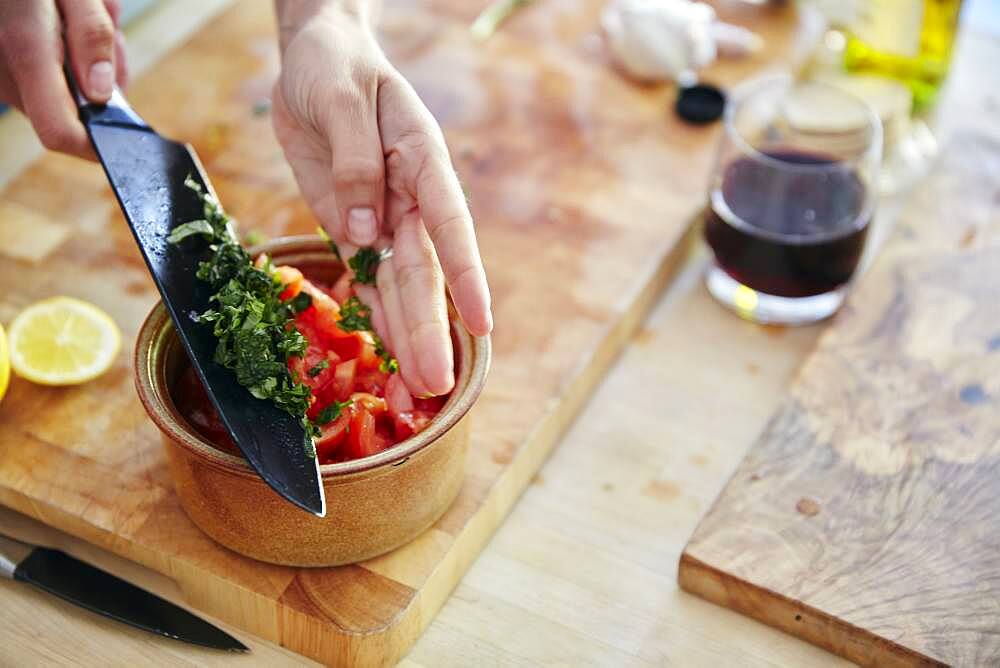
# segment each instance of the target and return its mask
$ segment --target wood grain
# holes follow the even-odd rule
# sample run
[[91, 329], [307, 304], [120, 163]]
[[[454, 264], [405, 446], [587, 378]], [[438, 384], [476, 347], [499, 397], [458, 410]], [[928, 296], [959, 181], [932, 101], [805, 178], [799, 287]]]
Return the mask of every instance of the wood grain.
[[[884, 666], [929, 665], [983, 666], [1000, 663], [1000, 541], [993, 527], [1000, 510], [1000, 310], [1000, 138], [994, 127], [993, 135], [959, 131], [946, 141], [946, 149], [932, 176], [912, 194], [889, 244], [797, 376], [789, 395], [696, 531], [681, 558], [679, 576], [682, 588], [799, 636], [860, 664]], [[980, 80], [973, 96], [946, 103], [942, 111], [953, 128], [962, 126], [961, 115], [980, 108], [987, 94]]]
[[[475, 413], [476, 431], [465, 485], [454, 507], [429, 534], [399, 551], [357, 566], [307, 571], [258, 564], [220, 548], [191, 526], [173, 494], [154, 429], [135, 399], [125, 351], [109, 374], [81, 388], [47, 390], [16, 379], [0, 409], [0, 502], [172, 577], [189, 604], [256, 634], [328, 663], [390, 664], [405, 651], [434, 614], [529, 480], [659, 293], [682, 256], [690, 217], [699, 205], [716, 131], [683, 129], [667, 112], [668, 90], [635, 88], [610, 71], [592, 33], [598, 2], [538, 4], [485, 46], [471, 43], [466, 32], [469, 9], [462, 3], [397, 3], [387, 9], [383, 41], [445, 128], [470, 195], [495, 296], [497, 326], [493, 377]], [[269, 131], [269, 121], [251, 110], [267, 94], [277, 68], [270, 11], [264, 3], [242, 2], [133, 85], [129, 99], [157, 129], [195, 144], [224, 202], [246, 228], [269, 234], [308, 231], [314, 226]], [[35, 257], [8, 257], [0, 265], [0, 320], [7, 321], [26, 303], [61, 292], [91, 300], [112, 313], [129, 341], [156, 294], [97, 167], [51, 155], [13, 181], [2, 199], [71, 232], [66, 241]], [[716, 79], [730, 82], [770, 60], [793, 57], [794, 11], [766, 15], [757, 26], [771, 38], [766, 57], [715, 71]]]

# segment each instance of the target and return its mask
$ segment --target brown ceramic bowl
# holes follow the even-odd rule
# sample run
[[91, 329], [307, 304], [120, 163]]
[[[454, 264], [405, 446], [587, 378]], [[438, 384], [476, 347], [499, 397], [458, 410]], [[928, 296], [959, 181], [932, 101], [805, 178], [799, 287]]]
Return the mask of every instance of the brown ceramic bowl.
[[[160, 302], [151, 312], [140, 330], [135, 350], [136, 386], [144, 407], [161, 431], [175, 488], [184, 509], [193, 522], [216, 541], [237, 552], [267, 562], [299, 566], [329, 566], [355, 562], [382, 554], [410, 541], [434, 523], [452, 503], [461, 486], [470, 430], [466, 415], [483, 388], [490, 361], [490, 339], [471, 337], [454, 317], [452, 321], [456, 365], [456, 386], [448, 401], [426, 430], [374, 456], [320, 467], [327, 505], [326, 518], [315, 517], [277, 496], [243, 459], [218, 450], [186, 422], [173, 403], [170, 390], [188, 361], [164, 306]], [[344, 269], [318, 237], [290, 237], [273, 241], [252, 251], [269, 253], [280, 263], [294, 265], [314, 279], [332, 284]]]

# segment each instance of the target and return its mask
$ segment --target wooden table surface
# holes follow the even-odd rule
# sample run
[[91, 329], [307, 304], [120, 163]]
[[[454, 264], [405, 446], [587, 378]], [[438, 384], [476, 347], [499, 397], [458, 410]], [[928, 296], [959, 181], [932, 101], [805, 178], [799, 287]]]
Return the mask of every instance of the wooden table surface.
[[[677, 590], [676, 563], [684, 543], [782, 397], [789, 380], [813, 344], [821, 328], [783, 329], [758, 327], [736, 319], [712, 302], [699, 281], [706, 257], [699, 249], [587, 406], [491, 542], [402, 665], [413, 666], [513, 665], [547, 663], [570, 665], [839, 665], [844, 662], [799, 640]], [[236, 632], [254, 653], [239, 657], [194, 648], [123, 627], [15, 583], [0, 582], [4, 621], [0, 626], [0, 666], [67, 665], [311, 665], [296, 654]], [[98, 565], [177, 602], [181, 594], [168, 578], [36, 524], [37, 538], [69, 548]], [[225, 2], [184, 2], [158, 11], [138, 25], [138, 40], [150, 53], [169, 45], [159, 20], [193, 22], [192, 16], [208, 15]], [[23, 126], [9, 116], [0, 123], [2, 145], [25, 148], [0, 155], [0, 179], [16, 170], [32, 147]], [[1000, 51], [989, 39], [971, 34], [964, 44], [980, 57]], [[31, 521], [0, 508], [0, 527], [27, 528]]]

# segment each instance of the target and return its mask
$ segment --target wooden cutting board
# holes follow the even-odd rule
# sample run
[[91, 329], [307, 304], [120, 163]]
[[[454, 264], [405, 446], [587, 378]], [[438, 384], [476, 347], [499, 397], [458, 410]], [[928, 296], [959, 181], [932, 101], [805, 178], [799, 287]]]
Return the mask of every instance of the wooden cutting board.
[[978, 134], [964, 134], [953, 142], [932, 178], [916, 192], [887, 249], [799, 373], [790, 394], [697, 529], [681, 557], [679, 577], [682, 588], [781, 628], [864, 665], [998, 665], [1000, 659], [1000, 411], [1000, 142]]
[[[701, 203], [718, 128], [689, 129], [672, 118], [668, 89], [634, 87], [609, 69], [595, 29], [600, 2], [541, 1], [524, 10], [488, 44], [473, 43], [466, 30], [476, 9], [462, 2], [399, 2], [387, 6], [382, 40], [445, 128], [461, 176], [469, 191], [495, 299], [494, 369], [476, 410], [465, 484], [455, 505], [433, 528], [405, 548], [361, 564], [331, 569], [296, 569], [262, 564], [225, 550], [201, 534], [184, 515], [173, 492], [156, 430], [135, 398], [128, 351], [140, 323], [156, 299], [155, 290], [98, 166], [49, 155], [16, 179], [0, 198], [0, 321], [6, 322], [33, 300], [66, 293], [95, 302], [113, 315], [127, 342], [113, 370], [94, 382], [75, 388], [42, 388], [15, 378], [0, 408], [0, 502], [172, 577], [193, 607], [326, 663], [390, 664], [405, 653], [498, 525], [671, 275], [688, 237], [689, 222]], [[224, 203], [243, 225], [267, 235], [308, 232], [315, 228], [258, 103], [268, 96], [278, 65], [270, 6], [255, 0], [243, 0], [130, 88], [132, 104], [160, 131], [195, 145]], [[768, 40], [765, 56], [720, 67], [709, 74], [730, 83], [774, 60], [795, 61], [806, 24], [790, 9], [762, 13], [753, 24]]]

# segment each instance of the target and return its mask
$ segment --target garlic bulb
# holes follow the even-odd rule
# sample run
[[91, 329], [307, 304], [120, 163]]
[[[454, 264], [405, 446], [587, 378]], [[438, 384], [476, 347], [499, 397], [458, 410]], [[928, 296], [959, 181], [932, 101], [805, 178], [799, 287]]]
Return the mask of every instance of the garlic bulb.
[[641, 81], [673, 81], [694, 79], [693, 73], [714, 61], [719, 50], [728, 55], [744, 55], [760, 48], [760, 37], [745, 28], [717, 22], [714, 10], [706, 4], [689, 0], [611, 0], [603, 12], [601, 22], [611, 52], [620, 67], [631, 76]]

